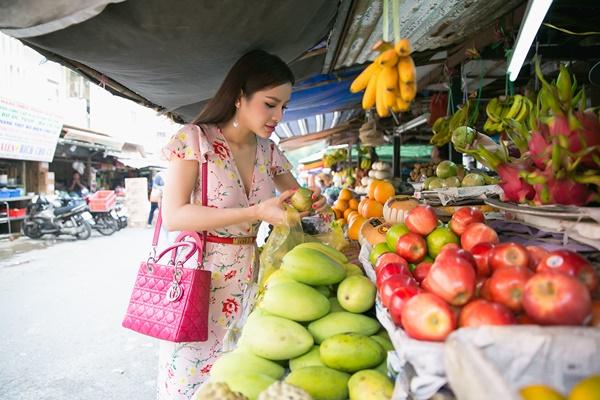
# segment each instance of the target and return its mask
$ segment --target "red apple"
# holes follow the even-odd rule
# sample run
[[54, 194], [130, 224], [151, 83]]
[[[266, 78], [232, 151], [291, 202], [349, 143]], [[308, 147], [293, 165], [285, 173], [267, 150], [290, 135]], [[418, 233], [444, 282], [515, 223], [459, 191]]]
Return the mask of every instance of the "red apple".
[[401, 320], [403, 328], [410, 337], [420, 340], [437, 341], [444, 341], [449, 334], [456, 328], [456, 319], [449, 305], [441, 298], [431, 293], [419, 293], [412, 297], [405, 303], [401, 313]]
[[491, 251], [494, 247], [494, 244], [490, 243], [479, 243], [472, 248], [470, 252], [473, 256], [475, 260], [477, 275], [483, 277], [487, 277], [491, 275], [492, 271], [489, 265], [489, 258]]
[[482, 282], [478, 293], [479, 297], [485, 300], [492, 301], [492, 299], [490, 287], [490, 279], [488, 278]]
[[422, 236], [426, 236], [434, 230], [438, 225], [438, 219], [433, 208], [430, 206], [418, 206], [407, 212], [405, 219], [405, 225], [411, 232], [416, 233]]
[[563, 273], [576, 278], [581, 282], [593, 293], [597, 290], [599, 282], [597, 273], [592, 266], [586, 259], [574, 252], [567, 250], [558, 250], [550, 252], [537, 266], [537, 272], [547, 272], [551, 271], [556, 272]]
[[379, 257], [376, 262], [375, 267], [375, 271], [377, 275], [379, 273], [378, 272], [381, 268], [382, 267], [387, 264], [394, 263], [407, 264], [406, 260], [405, 260], [401, 257], [395, 253], [385, 253]]
[[396, 288], [392, 293], [389, 299], [389, 305], [388, 307], [390, 315], [395, 324], [400, 326], [402, 325], [401, 318], [401, 313], [404, 306], [409, 299], [422, 292], [422, 290], [416, 286], [405, 286]]
[[554, 272], [538, 272], [526, 283], [523, 298], [523, 305], [526, 312], [532, 319], [538, 323], [546, 325], [581, 325], [590, 321], [592, 310], [592, 304], [589, 290], [575, 278], [565, 274]]
[[432, 264], [431, 262], [423, 261], [417, 265], [413, 272], [414, 277], [418, 283], [422, 283], [431, 268]]
[[421, 261], [425, 257], [427, 253], [427, 249], [425, 239], [421, 236], [415, 233], [410, 232], [398, 238], [396, 249], [396, 253], [411, 263], [416, 263]]
[[514, 316], [508, 308], [500, 304], [480, 299], [477, 299], [465, 305], [460, 314], [459, 319], [459, 327], [476, 327], [486, 325], [510, 325], [516, 323]]
[[516, 317], [516, 320], [519, 325], [533, 325], [536, 323], [526, 314], [520, 314], [520, 315]]
[[388, 309], [390, 305], [390, 298], [394, 291], [399, 288], [411, 286], [414, 287], [418, 287], [418, 283], [414, 278], [403, 273], [401, 273], [390, 277], [382, 282], [381, 286], [379, 286], [379, 292], [382, 304]]
[[549, 255], [549, 251], [548, 251], [543, 248], [539, 246], [535, 246], [525, 246], [529, 254], [529, 261], [530, 259], [529, 267], [532, 271], [536, 271], [537, 267], [542, 260]]
[[491, 299], [495, 302], [502, 304], [513, 311], [517, 312], [522, 309], [523, 292], [526, 282], [530, 279], [533, 274], [527, 267], [509, 267], [495, 270], [489, 280], [489, 288]]
[[402, 275], [412, 277], [412, 275], [410, 272], [406, 263], [391, 263], [385, 265], [380, 269], [378, 274], [376, 275], [376, 279], [377, 287], [381, 287], [384, 282], [391, 277], [397, 275]]
[[424, 282], [428, 290], [437, 295], [452, 305], [462, 305], [467, 303], [474, 294], [476, 274], [473, 264], [466, 258], [461, 255], [462, 250], [456, 250], [452, 251], [447, 251], [437, 257], [428, 274]]
[[488, 226], [483, 223], [478, 223], [476, 222], [468, 226], [461, 236], [461, 245], [464, 250], [470, 251], [476, 245], [480, 243], [488, 243], [495, 244], [499, 243], [499, 239], [497, 234], [492, 228]]
[[528, 268], [529, 264], [529, 253], [525, 247], [516, 243], [508, 242], [506, 243], [502, 243], [495, 245], [489, 256], [489, 265], [493, 271], [506, 267], [519, 267]]
[[485, 218], [482, 212], [476, 208], [472, 207], [461, 207], [453, 214], [449, 224], [450, 229], [459, 236], [463, 234], [467, 227], [469, 225], [476, 222], [484, 222]]

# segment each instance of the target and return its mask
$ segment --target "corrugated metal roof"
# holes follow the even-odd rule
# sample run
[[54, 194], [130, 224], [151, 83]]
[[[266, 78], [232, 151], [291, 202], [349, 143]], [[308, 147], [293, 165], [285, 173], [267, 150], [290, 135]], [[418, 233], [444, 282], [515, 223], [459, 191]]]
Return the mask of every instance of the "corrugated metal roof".
[[[399, 2], [400, 26], [400, 36], [409, 38], [416, 52], [439, 49], [458, 44], [493, 23], [500, 17], [525, 2], [524, 0], [490, 0], [486, 1], [476, 0], [391, 0]], [[357, 0], [347, 32], [342, 41], [338, 57], [335, 61], [335, 69], [338, 69], [364, 63], [375, 58], [376, 54], [371, 49], [374, 44], [383, 37], [383, 1], [363, 0]], [[391, 7], [390, 6], [389, 27], [389, 37], [393, 38]]]

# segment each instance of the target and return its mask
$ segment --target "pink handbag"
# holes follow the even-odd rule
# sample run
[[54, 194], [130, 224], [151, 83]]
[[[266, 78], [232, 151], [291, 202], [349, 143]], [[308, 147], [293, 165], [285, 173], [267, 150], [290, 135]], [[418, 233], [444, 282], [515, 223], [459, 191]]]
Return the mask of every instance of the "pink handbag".
[[[156, 256], [156, 247], [162, 223], [160, 209], [153, 240], [153, 255], [140, 265], [127, 311], [122, 326], [140, 333], [160, 339], [175, 342], [189, 342], [206, 341], [208, 337], [208, 321], [211, 279], [211, 272], [203, 269], [204, 238], [195, 232], [181, 232], [173, 244]], [[207, 197], [206, 192], [207, 166], [205, 161], [202, 165], [202, 204], [206, 205]], [[184, 264], [197, 252], [198, 262], [197, 268], [185, 268]], [[160, 260], [170, 251], [171, 256], [168, 264], [161, 264]], [[178, 250], [188, 250], [182, 260], [177, 260]], [[194, 242], [184, 240], [190, 237]]]

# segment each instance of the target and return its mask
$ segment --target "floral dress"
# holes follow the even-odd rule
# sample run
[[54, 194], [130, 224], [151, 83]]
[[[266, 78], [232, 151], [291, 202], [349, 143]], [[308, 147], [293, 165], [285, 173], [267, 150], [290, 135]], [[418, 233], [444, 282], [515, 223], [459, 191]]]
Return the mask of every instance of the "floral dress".
[[[222, 352], [223, 339], [228, 329], [241, 317], [246, 289], [254, 274], [256, 265], [256, 246], [207, 243], [204, 264], [212, 273], [209, 321], [209, 336], [207, 341], [183, 343], [161, 342], [159, 353], [159, 371], [157, 393], [159, 400], [190, 399], [194, 393], [208, 377], [212, 365]], [[257, 137], [256, 159], [251, 187], [247, 195], [227, 141], [219, 128], [213, 125], [196, 125], [188, 124], [174, 135], [163, 151], [163, 157], [169, 160], [175, 157], [187, 160], [208, 161], [207, 187], [208, 193], [208, 206], [216, 208], [246, 208], [275, 196], [274, 176], [287, 172], [291, 169], [291, 164], [271, 141]], [[223, 227], [207, 233], [219, 236], [256, 236], [260, 221]], [[201, 204], [201, 177], [200, 173], [190, 201], [194, 204]]]

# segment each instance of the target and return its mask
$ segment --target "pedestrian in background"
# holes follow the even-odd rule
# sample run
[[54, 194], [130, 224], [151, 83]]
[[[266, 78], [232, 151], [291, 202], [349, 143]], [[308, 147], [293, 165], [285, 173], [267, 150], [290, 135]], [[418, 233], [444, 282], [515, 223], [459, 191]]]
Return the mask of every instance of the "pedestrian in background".
[[147, 225], [147, 226], [151, 228], [154, 217], [155, 211], [159, 208], [162, 198], [163, 191], [165, 184], [160, 172], [153, 177], [152, 184], [151, 192], [149, 198], [151, 205]]

